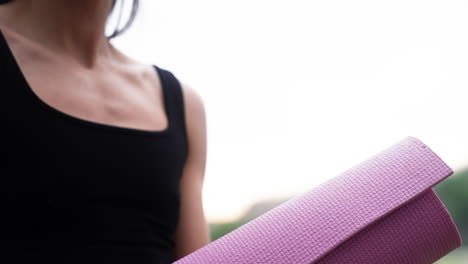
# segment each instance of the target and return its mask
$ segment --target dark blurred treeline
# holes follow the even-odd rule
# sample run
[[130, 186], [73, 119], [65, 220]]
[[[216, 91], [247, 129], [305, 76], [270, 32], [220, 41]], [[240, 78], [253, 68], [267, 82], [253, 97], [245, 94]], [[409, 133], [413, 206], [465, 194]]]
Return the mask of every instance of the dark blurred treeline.
[[433, 188], [435, 191], [441, 200], [442, 200], [457, 226], [462, 237], [463, 242], [463, 246], [467, 247], [468, 241], [468, 168], [455, 173], [447, 179]]

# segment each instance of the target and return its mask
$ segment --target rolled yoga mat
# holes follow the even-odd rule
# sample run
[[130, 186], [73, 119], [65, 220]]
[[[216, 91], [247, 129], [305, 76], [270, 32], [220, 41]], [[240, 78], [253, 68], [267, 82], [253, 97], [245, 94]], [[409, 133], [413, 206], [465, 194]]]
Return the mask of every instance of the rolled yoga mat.
[[431, 188], [452, 174], [452, 170], [432, 151], [417, 138], [409, 137], [378, 154], [311, 190], [291, 199], [218, 239], [173, 263], [176, 264], [339, 264], [343, 263], [352, 264], [431, 264], [461, 245], [461, 239], [457, 229], [445, 207]]

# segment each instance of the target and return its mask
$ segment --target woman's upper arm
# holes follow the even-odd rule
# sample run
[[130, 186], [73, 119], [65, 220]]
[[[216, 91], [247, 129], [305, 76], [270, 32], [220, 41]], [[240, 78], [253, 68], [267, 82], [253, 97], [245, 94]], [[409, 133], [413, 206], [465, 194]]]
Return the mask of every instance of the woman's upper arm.
[[189, 145], [189, 151], [186, 163], [184, 167], [180, 185], [181, 198], [179, 222], [175, 236], [176, 247], [174, 252], [176, 260], [208, 244], [210, 241], [209, 227], [204, 215], [202, 200], [202, 193], [206, 162], [207, 143], [206, 128], [206, 118], [204, 105], [201, 97], [195, 90], [185, 84], [181, 83], [183, 91], [184, 104], [186, 121], [186, 126]]

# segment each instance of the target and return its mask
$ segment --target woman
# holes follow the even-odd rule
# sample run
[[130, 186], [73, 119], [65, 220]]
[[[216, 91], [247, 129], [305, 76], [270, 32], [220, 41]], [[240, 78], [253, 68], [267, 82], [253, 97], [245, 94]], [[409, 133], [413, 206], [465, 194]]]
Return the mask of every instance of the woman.
[[[0, 255], [1, 263], [155, 263], [170, 263], [209, 243], [208, 227], [203, 213], [202, 192], [206, 153], [206, 131], [204, 105], [197, 92], [177, 80], [171, 72], [154, 65], [145, 65], [127, 56], [114, 47], [105, 34], [106, 19], [116, 4], [114, 0], [3, 0], [0, 10], [0, 79], [4, 133], [3, 153], [8, 156], [3, 165], [3, 176], [1, 238], [8, 245]], [[133, 1], [135, 11], [139, 1]]]

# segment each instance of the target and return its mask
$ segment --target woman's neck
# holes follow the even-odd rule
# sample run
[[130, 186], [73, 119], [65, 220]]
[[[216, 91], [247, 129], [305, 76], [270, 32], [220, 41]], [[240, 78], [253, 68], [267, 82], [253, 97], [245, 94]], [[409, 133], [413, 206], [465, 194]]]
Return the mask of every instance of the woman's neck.
[[8, 4], [0, 5], [0, 22], [4, 25], [21, 35], [35, 42], [38, 42], [52, 50], [61, 54], [72, 56], [81, 64], [90, 68], [94, 66], [100, 58], [110, 57], [114, 51], [105, 35], [106, 20], [112, 4], [112, 0], [15, 0]]

